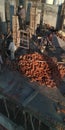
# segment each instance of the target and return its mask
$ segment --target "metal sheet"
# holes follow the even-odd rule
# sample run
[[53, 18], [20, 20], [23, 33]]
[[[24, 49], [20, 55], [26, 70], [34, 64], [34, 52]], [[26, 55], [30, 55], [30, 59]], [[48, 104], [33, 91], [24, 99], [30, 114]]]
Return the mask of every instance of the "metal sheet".
[[56, 108], [57, 104], [50, 99], [49, 101], [49, 98], [40, 94], [38, 94], [31, 102], [30, 101], [28, 105], [27, 103], [28, 112], [30, 112], [33, 116], [37, 118], [42, 122], [43, 122], [50, 127], [54, 127], [54, 128], [58, 127], [61, 128], [65, 128], [65, 123], [64, 125], [63, 119], [64, 115], [62, 113], [60, 114], [57, 113]]
[[22, 126], [18, 126], [9, 119], [0, 113], [0, 130], [24, 130]]
[[31, 98], [35, 98], [34, 97], [38, 92], [35, 88], [34, 84], [31, 84], [28, 80], [28, 79], [23, 77], [15, 72], [6, 71], [3, 76], [3, 73], [0, 77], [0, 85], [1, 91], [0, 92], [7, 96], [7, 97], [12, 99], [18, 103], [19, 104], [25, 105], [31, 100], [33, 99]]

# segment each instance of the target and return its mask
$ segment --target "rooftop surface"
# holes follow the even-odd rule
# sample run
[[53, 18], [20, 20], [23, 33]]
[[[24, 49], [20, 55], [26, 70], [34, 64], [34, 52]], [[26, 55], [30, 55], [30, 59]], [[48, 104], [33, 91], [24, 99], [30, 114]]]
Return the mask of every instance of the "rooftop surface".
[[[65, 128], [65, 122], [63, 120], [65, 117], [65, 112], [58, 113], [56, 107], [57, 109], [57, 106], [61, 109], [65, 110], [65, 82], [64, 78], [58, 89], [57, 87], [53, 88], [49, 88], [45, 86], [41, 86], [36, 83], [32, 83], [25, 77], [18, 72], [9, 70], [6, 68], [0, 75], [0, 94], [1, 94], [8, 98], [12, 101], [13, 101], [21, 107], [22, 106], [27, 110], [25, 111], [31, 112], [32, 115], [37, 117], [38, 118], [43, 122], [47, 123], [48, 126], [61, 127]], [[56, 42], [56, 40], [54, 44], [55, 46], [55, 50], [53, 50], [53, 51], [50, 49], [48, 53], [50, 54], [48, 55], [56, 56], [58, 58], [59, 56], [60, 60], [58, 61], [63, 61], [63, 59], [65, 59], [65, 44], [62, 40], [62, 45], [61, 43], [61, 39], [57, 38], [59, 44], [55, 44]], [[59, 102], [59, 106], [58, 104]]]

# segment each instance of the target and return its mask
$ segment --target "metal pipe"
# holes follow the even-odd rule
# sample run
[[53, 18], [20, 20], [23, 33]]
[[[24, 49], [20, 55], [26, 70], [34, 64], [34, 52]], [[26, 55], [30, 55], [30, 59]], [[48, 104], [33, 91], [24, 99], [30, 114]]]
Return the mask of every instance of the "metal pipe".
[[9, 113], [6, 102], [6, 99], [4, 99], [4, 103], [7, 114], [8, 118], [10, 117]]
[[30, 113], [30, 118], [32, 129], [33, 130], [35, 130], [34, 125], [32, 119], [32, 115]]

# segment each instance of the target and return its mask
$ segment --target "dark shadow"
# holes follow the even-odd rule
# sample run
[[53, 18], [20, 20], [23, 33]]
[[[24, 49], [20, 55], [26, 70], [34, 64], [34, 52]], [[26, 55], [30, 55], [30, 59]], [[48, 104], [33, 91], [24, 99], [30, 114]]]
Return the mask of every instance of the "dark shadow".
[[26, 15], [26, 23], [29, 23], [30, 21], [30, 13], [31, 3], [28, 3]]
[[24, 5], [24, 0], [19, 0], [19, 4], [22, 5]]
[[62, 95], [65, 97], [65, 81], [61, 81], [61, 83], [59, 87], [59, 89]]
[[10, 28], [12, 31], [12, 23], [13, 25], [12, 21], [12, 17], [14, 14], [14, 6], [12, 5], [10, 5]]
[[57, 29], [61, 29], [62, 20], [61, 17], [61, 12], [62, 6], [60, 6], [62, 5], [58, 6], [58, 10], [57, 17], [56, 27]]

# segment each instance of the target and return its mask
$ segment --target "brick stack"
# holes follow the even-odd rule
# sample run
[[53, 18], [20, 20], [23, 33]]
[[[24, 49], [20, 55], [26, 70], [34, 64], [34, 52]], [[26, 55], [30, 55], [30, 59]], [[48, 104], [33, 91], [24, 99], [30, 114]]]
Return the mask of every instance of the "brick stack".
[[11, 70], [16, 71], [17, 71], [17, 62], [16, 61], [12, 61], [12, 63], [8, 58], [6, 61], [6, 67]]
[[32, 53], [34, 54], [29, 54], [22, 56], [20, 56], [19, 63], [18, 62], [19, 70], [20, 72], [26, 76], [30, 78], [31, 82], [37, 82], [41, 85], [46, 85], [48, 87], [54, 87], [59, 86], [62, 79], [65, 75], [65, 67], [61, 64], [57, 64], [57, 61], [52, 59], [53, 58], [47, 57], [49, 56], [39, 54], [37, 53]]
[[13, 40], [16, 46], [18, 47], [20, 43], [20, 34], [19, 27], [18, 16], [12, 16], [12, 24], [13, 36]]

